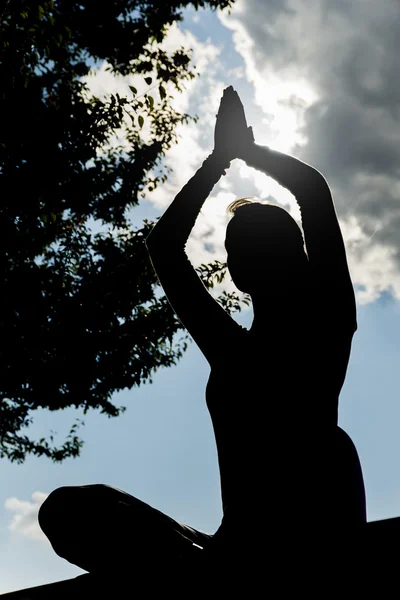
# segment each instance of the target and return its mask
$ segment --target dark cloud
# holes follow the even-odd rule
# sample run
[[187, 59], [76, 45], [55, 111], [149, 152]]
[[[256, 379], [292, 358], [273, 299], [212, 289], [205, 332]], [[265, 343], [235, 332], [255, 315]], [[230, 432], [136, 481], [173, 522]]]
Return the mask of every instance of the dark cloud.
[[[309, 82], [318, 95], [318, 101], [309, 107], [305, 114], [303, 132], [308, 141], [307, 145], [295, 149], [294, 154], [315, 166], [324, 173], [333, 188], [339, 216], [355, 223], [366, 236], [372, 235], [368, 245], [369, 256], [373, 245], [394, 248], [398, 274], [400, 274], [400, 188], [399, 184], [400, 146], [400, 6], [397, 0], [381, 0], [377, 2], [366, 2], [362, 0], [292, 0], [281, 11], [278, 3], [264, 0], [247, 0], [241, 2], [240, 25], [252, 40], [251, 56], [261, 76], [265, 78], [271, 73], [280, 73], [283, 78], [297, 74]], [[400, 298], [400, 286], [396, 293]]]
[[393, 120], [390, 116], [379, 108], [362, 109], [350, 96], [341, 96], [337, 94], [335, 98], [318, 103], [307, 110], [305, 118], [305, 134], [309, 141], [308, 145], [297, 151], [304, 159], [323, 171], [327, 178], [333, 179], [336, 186], [349, 185], [356, 174], [385, 174], [389, 177], [397, 176], [399, 162], [400, 144], [400, 131], [395, 132]]

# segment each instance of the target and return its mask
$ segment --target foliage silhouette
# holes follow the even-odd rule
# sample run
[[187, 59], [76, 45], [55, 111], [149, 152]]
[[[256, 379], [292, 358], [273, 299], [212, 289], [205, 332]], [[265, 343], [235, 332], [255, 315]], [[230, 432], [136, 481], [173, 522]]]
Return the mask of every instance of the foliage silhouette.
[[[126, 211], [137, 205], [147, 192], [166, 182], [168, 172], [161, 162], [166, 151], [177, 141], [176, 126], [194, 119], [173, 109], [166, 84], [181, 92], [186, 82], [196, 76], [187, 47], [168, 54], [159, 46], [171, 25], [181, 20], [184, 7], [229, 9], [234, 0], [198, 0], [176, 2], [127, 0], [106, 2], [53, 0], [23, 0], [5, 5], [2, 16], [0, 74], [3, 84], [0, 97], [1, 273], [3, 307], [0, 320], [0, 456], [21, 463], [28, 454], [47, 456], [55, 461], [78, 456], [83, 443], [76, 433], [81, 421], [75, 421], [63, 445], [55, 446], [53, 437], [32, 440], [21, 432], [33, 422], [32, 413], [39, 408], [58, 410], [70, 407], [98, 410], [111, 418], [125, 410], [112, 404], [112, 392], [149, 382], [158, 367], [174, 365], [186, 348], [187, 336], [160, 289], [143, 242], [154, 224], [147, 220], [139, 230], [130, 227]], [[103, 60], [111, 72], [118, 75], [140, 75], [148, 87], [141, 95], [132, 84], [127, 98], [114, 93], [102, 98], [90, 95], [85, 78]], [[206, 285], [223, 279], [224, 265], [219, 263], [197, 270]], [[241, 308], [237, 296], [226, 294], [219, 299], [228, 311]], [[90, 227], [94, 219], [107, 226], [107, 232], [93, 234]], [[147, 125], [151, 137], [145, 139], [143, 125]], [[115, 142], [116, 133], [125, 143]]]

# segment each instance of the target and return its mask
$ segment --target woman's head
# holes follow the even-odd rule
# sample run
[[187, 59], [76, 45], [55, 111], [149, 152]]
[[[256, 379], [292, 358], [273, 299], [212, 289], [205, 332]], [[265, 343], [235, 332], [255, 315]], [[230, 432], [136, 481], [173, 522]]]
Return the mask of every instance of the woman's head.
[[308, 265], [302, 233], [296, 222], [286, 210], [276, 205], [244, 198], [231, 203], [228, 208], [228, 213], [234, 216], [228, 223], [225, 244], [228, 256], [227, 261], [230, 273], [235, 284], [241, 291], [252, 294], [268, 286], [282, 282], [301, 274]]

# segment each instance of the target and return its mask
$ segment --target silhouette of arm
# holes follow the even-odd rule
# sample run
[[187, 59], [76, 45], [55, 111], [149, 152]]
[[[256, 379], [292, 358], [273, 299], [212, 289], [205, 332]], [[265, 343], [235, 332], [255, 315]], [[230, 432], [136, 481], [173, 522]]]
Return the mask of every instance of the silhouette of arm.
[[286, 188], [294, 195], [300, 207], [306, 246], [310, 265], [319, 290], [331, 298], [340, 314], [340, 318], [356, 330], [356, 309], [354, 293], [347, 262], [345, 248], [330, 189], [326, 180], [318, 170], [296, 158], [253, 143], [248, 145], [241, 157], [250, 166], [262, 171]]
[[201, 167], [177, 195], [172, 203], [157, 223], [146, 240], [146, 244], [155, 270], [166, 295], [176, 314], [192, 336], [202, 352], [210, 363], [221, 353], [223, 345], [229, 344], [234, 333], [239, 327], [216, 301], [210, 295], [195, 272], [185, 252], [186, 243], [201, 208], [211, 191], [229, 164], [214, 152], [206, 159]]

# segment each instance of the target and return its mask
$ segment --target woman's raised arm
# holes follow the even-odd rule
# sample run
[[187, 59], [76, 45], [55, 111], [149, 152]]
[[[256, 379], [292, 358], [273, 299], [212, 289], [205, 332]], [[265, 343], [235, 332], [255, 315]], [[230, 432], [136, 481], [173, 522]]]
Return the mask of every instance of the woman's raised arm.
[[224, 92], [217, 120], [214, 152], [204, 162], [202, 166], [177, 195], [164, 214], [157, 223], [148, 237], [146, 243], [154, 268], [169, 301], [178, 316], [210, 363], [220, 355], [224, 348], [232, 344], [232, 337], [238, 329], [237, 325], [216, 301], [211, 296], [203, 285], [189, 261], [185, 251], [186, 243], [202, 206], [213, 188], [228, 167], [233, 156], [222, 141], [225, 135], [221, 131], [221, 123], [225, 123], [226, 109], [229, 104], [227, 99], [231, 93]]
[[354, 292], [348, 268], [345, 248], [330, 189], [326, 180], [320, 172], [311, 166], [292, 156], [253, 143], [244, 145], [240, 156], [248, 165], [262, 171], [286, 188], [295, 196], [300, 208], [307, 252], [310, 265], [321, 292], [329, 294], [336, 308], [347, 322], [351, 320], [356, 330], [356, 312]]

